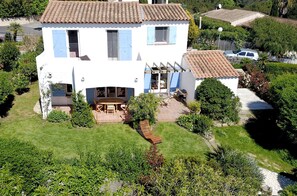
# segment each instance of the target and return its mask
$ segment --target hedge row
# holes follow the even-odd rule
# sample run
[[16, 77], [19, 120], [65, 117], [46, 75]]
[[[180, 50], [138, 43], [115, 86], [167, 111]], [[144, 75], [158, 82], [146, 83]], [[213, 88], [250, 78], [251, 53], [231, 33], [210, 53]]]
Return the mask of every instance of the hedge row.
[[270, 62], [272, 63], [267, 63], [265, 67], [265, 71], [268, 75], [270, 79], [272, 79], [279, 75], [286, 73], [297, 73], [297, 64], [279, 63], [274, 63]]

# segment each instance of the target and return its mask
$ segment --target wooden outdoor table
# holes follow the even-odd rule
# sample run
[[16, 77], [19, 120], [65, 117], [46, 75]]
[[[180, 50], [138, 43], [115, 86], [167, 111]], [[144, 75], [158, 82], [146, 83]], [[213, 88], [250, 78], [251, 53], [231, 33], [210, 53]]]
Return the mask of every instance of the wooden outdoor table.
[[105, 107], [103, 108], [106, 109], [107, 105], [115, 105], [116, 113], [118, 109], [118, 105], [120, 105], [124, 103], [124, 100], [119, 98], [103, 98], [105, 99], [101, 99], [96, 103], [101, 104]]

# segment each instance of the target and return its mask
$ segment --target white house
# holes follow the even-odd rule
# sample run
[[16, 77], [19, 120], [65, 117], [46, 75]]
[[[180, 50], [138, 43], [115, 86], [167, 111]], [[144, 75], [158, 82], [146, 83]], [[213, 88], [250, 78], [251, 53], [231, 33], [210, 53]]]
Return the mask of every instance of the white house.
[[180, 87], [187, 90], [187, 96], [186, 98], [187, 102], [195, 99], [195, 90], [205, 78], [215, 78], [230, 89], [236, 96], [239, 76], [237, 72], [223, 54], [223, 52], [218, 50], [211, 50], [195, 51], [195, 50], [186, 53], [183, 57], [182, 64], [183, 68], [191, 71], [181, 73], [180, 83]]
[[175, 91], [179, 84], [179, 75], [181, 60], [187, 49], [187, 40], [189, 17], [179, 4], [140, 4], [136, 2], [60, 1], [50, 1], [41, 19], [44, 48], [44, 52], [37, 57], [37, 65], [42, 109], [44, 119], [54, 105], [71, 105], [71, 91], [80, 91], [86, 96], [86, 100], [91, 104], [96, 100], [107, 97], [114, 97], [128, 100], [130, 96], [136, 96], [144, 92], [152, 92], [157, 93]]

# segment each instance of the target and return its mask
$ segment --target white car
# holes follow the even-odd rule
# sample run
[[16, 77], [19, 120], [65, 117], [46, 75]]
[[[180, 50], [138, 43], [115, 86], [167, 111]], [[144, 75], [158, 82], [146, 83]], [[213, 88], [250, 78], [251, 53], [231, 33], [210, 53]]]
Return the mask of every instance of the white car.
[[258, 52], [254, 50], [248, 49], [243, 49], [245, 48], [238, 50], [237, 51], [227, 50], [224, 52], [224, 55], [227, 57], [231, 57], [231, 58], [235, 57], [242, 58], [248, 58], [254, 60], [258, 60], [259, 58]]

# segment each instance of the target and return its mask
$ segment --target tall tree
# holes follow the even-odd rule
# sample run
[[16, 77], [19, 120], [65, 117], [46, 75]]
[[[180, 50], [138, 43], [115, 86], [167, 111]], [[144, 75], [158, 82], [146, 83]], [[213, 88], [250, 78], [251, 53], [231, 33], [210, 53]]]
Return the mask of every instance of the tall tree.
[[20, 24], [15, 22], [10, 23], [10, 26], [8, 27], [9, 31], [11, 31], [13, 38], [13, 39], [15, 42], [18, 34], [19, 33], [23, 32], [23, 30]]
[[199, 31], [198, 27], [195, 23], [195, 21], [193, 17], [189, 11], [186, 11], [190, 19], [188, 34], [188, 46], [192, 46], [192, 44], [196, 42], [199, 35]]
[[278, 16], [278, 0], [273, 0], [273, 3], [271, 9], [270, 15], [273, 16]]

